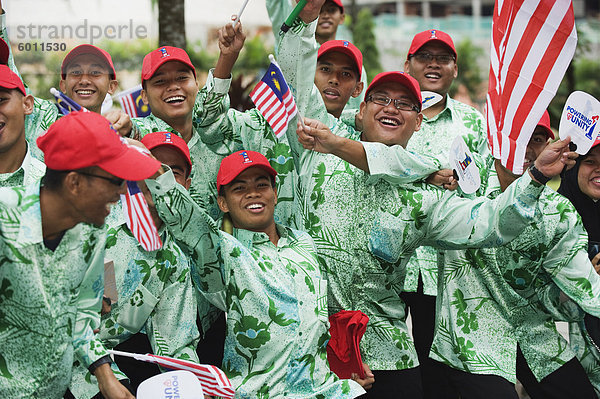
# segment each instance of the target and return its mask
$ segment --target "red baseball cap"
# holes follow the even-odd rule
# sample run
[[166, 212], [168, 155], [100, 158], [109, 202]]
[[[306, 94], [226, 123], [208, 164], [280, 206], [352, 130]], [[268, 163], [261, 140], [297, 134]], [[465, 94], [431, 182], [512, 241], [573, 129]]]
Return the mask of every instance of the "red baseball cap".
[[10, 51], [8, 45], [4, 40], [0, 38], [0, 64], [6, 65], [8, 61]]
[[169, 46], [162, 46], [157, 49], [152, 51], [145, 56], [143, 60], [142, 71], [141, 78], [142, 82], [151, 78], [160, 66], [169, 61], [179, 61], [190, 67], [195, 77], [196, 77], [196, 71], [186, 51], [180, 48]]
[[8, 89], [18, 89], [23, 95], [27, 95], [24, 85], [22, 81], [17, 74], [16, 74], [6, 65], [0, 65], [0, 87]]
[[321, 45], [318, 51], [318, 58], [327, 53], [332, 52], [340, 52], [349, 56], [355, 64], [358, 70], [359, 78], [362, 73], [363, 57], [361, 52], [355, 45], [350, 42], [346, 40], [331, 40], [326, 42]]
[[96, 166], [120, 178], [132, 181], [142, 180], [151, 176], [160, 168], [160, 162], [145, 154], [138, 148], [127, 144], [111, 126], [108, 120], [97, 113], [84, 111], [75, 111], [61, 118], [51, 125], [47, 132], [37, 139], [37, 145], [44, 153], [44, 161], [48, 168], [56, 170], [75, 170], [87, 167]]
[[97, 56], [106, 62], [109, 68], [112, 79], [116, 79], [116, 74], [112, 59], [109, 53], [102, 49], [98, 47], [94, 46], [90, 44], [84, 44], [76, 47], [71, 50], [65, 57], [62, 62], [61, 69], [62, 79], [66, 79], [66, 69], [69, 63], [73, 61], [74, 58], [80, 55], [87, 54], [92, 54]]
[[540, 127], [544, 128], [545, 131], [548, 138], [554, 139], [555, 137], [554, 133], [551, 128], [550, 124], [550, 120], [548, 111], [546, 110], [542, 116], [536, 127]]
[[226, 185], [233, 181], [240, 173], [251, 167], [261, 167], [274, 177], [277, 175], [277, 172], [273, 169], [265, 156], [257, 152], [244, 150], [240, 150], [224, 158], [221, 163], [217, 178], [217, 191], [220, 191], [221, 187]]
[[331, 1], [337, 5], [339, 7], [340, 7], [342, 13], [344, 13], [344, 7], [341, 0], [328, 0]]
[[180, 153], [184, 158], [188, 166], [188, 172], [191, 172], [192, 166], [189, 149], [185, 141], [175, 133], [167, 132], [153, 132], [144, 136], [140, 141], [150, 150], [151, 150], [159, 146], [168, 146], [173, 148], [180, 152]]
[[406, 73], [399, 71], [390, 71], [388, 72], [384, 72], [377, 74], [368, 87], [365, 95], [365, 99], [368, 96], [369, 92], [377, 86], [385, 83], [396, 82], [407, 88], [412, 95], [418, 100], [418, 105], [420, 111], [422, 107], [422, 99], [421, 92], [419, 84], [416, 79]]
[[446, 33], [442, 31], [434, 29], [430, 29], [419, 33], [414, 36], [410, 47], [407, 55], [407, 59], [412, 55], [416, 53], [422, 46], [431, 41], [437, 41], [442, 43], [448, 46], [452, 51], [455, 57], [457, 57], [456, 50], [452, 38]]

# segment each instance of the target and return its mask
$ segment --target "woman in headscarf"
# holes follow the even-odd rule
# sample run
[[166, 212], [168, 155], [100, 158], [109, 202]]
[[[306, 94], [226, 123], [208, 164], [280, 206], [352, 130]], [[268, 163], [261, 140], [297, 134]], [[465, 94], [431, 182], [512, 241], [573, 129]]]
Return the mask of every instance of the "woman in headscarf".
[[[600, 255], [599, 251], [600, 239], [600, 137], [587, 154], [579, 157], [575, 167], [563, 173], [561, 183], [558, 192], [570, 200], [580, 215], [585, 228], [588, 233], [588, 250], [590, 259], [597, 272], [600, 273]], [[570, 343], [587, 373], [600, 398], [600, 319], [591, 315], [587, 314], [582, 322], [570, 324]]]

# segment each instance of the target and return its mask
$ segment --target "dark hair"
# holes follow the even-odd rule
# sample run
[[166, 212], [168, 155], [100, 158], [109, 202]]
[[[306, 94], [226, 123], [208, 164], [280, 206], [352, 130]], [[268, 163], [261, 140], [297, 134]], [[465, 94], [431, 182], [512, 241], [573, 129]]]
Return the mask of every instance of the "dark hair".
[[[225, 197], [225, 187], [232, 183], [229, 183], [229, 184], [221, 186], [218, 193], [219, 196]], [[276, 185], [275, 181], [275, 177], [270, 174], [269, 173], [269, 178], [271, 182], [271, 186], [275, 189]]]
[[46, 188], [50, 190], [55, 190], [59, 189], [62, 185], [65, 178], [68, 173], [71, 172], [70, 170], [62, 171], [46, 168], [46, 172], [42, 179], [42, 185]]

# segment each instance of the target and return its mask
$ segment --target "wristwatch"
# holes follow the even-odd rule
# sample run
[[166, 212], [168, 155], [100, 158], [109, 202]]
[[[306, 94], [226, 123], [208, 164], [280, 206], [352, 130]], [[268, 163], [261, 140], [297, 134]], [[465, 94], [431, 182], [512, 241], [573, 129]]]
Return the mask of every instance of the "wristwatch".
[[535, 164], [532, 164], [529, 168], [529, 170], [536, 181], [537, 181], [544, 185], [551, 180], [551, 178], [546, 176], [540, 171], [535, 167]]

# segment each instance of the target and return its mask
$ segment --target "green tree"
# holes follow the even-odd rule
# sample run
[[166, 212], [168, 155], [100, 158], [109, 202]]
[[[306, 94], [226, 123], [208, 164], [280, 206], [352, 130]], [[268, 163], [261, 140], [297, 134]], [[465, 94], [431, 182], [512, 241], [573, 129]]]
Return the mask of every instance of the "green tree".
[[368, 76], [368, 80], [371, 81], [376, 74], [382, 71], [379, 57], [379, 53], [374, 32], [374, 20], [371, 11], [367, 8], [363, 8], [358, 13], [355, 19], [352, 21], [351, 28], [354, 43], [361, 51], [363, 55], [363, 64]]
[[484, 50], [474, 44], [468, 39], [465, 39], [456, 46], [457, 55], [458, 76], [454, 81], [449, 94], [454, 97], [458, 88], [461, 84], [465, 86], [470, 94], [473, 100], [477, 100], [482, 89], [483, 77], [482, 69], [477, 60], [484, 58]]

